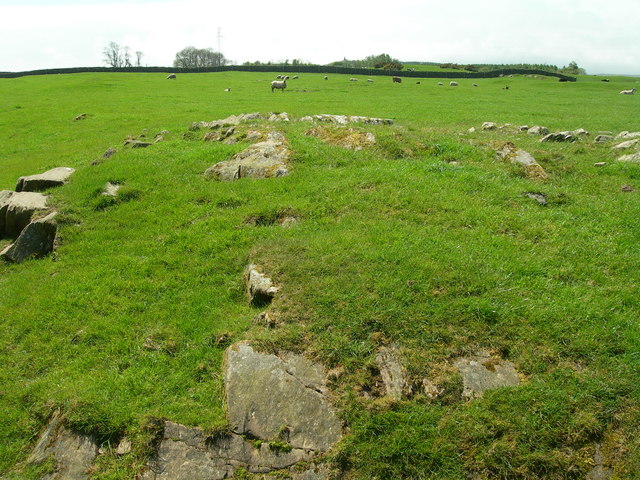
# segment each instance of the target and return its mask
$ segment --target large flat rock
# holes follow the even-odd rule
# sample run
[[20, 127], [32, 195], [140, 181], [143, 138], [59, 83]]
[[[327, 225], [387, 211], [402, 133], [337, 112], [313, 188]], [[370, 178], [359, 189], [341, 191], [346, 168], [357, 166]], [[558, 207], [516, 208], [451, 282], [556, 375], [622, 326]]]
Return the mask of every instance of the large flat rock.
[[41, 191], [49, 188], [63, 185], [67, 182], [69, 177], [74, 173], [75, 169], [68, 167], [57, 167], [40, 174], [25, 176], [19, 178], [16, 187], [16, 192], [26, 191], [24, 192], [34, 192]]
[[213, 436], [208, 436], [200, 429], [166, 421], [157, 454], [144, 475], [143, 480], [171, 480], [178, 479], [201, 480], [219, 480], [232, 477], [237, 468], [242, 467], [252, 473], [264, 473], [287, 468], [299, 462], [310, 460], [313, 455], [312, 451], [293, 448], [287, 451], [274, 448], [266, 442], [251, 443], [241, 436], [232, 433]]
[[324, 368], [300, 356], [291, 354], [281, 358], [275, 355], [256, 352], [248, 342], [241, 342], [228, 348], [226, 352], [224, 373], [228, 420], [233, 432], [267, 440], [281, 439], [289, 443], [293, 448], [308, 449], [315, 451], [327, 451], [342, 437], [342, 424], [332, 409], [324, 392]]

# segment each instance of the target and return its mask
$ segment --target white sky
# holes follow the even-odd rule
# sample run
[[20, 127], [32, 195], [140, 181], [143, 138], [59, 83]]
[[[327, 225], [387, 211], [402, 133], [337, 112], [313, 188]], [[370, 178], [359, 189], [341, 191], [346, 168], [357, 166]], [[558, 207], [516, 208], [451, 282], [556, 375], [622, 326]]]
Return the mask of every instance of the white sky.
[[574, 60], [590, 74], [640, 74], [640, 3], [636, 0], [425, 0], [223, 0], [0, 0], [0, 71], [19, 71], [45, 68], [105, 66], [103, 50], [112, 41], [144, 54], [142, 65], [171, 67], [177, 52], [188, 46], [218, 50], [218, 28], [221, 32], [220, 49], [226, 58], [238, 64], [248, 61], [281, 61], [295, 58], [322, 65], [342, 58], [355, 59], [385, 53], [402, 60], [466, 63], [546, 63], [561, 67]]

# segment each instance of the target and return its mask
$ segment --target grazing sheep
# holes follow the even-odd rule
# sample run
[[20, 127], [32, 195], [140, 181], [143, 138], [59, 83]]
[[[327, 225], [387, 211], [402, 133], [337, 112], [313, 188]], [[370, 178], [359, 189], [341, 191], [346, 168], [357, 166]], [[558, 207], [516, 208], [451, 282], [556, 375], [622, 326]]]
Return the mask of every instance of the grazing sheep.
[[169, 79], [176, 79], [176, 74], [174, 73], [169, 74], [166, 78]]
[[604, 79], [602, 79], [601, 82], [609, 82], [610, 80], [606, 78]]
[[349, 81], [354, 82], [358, 81], [358, 80], [357, 78], [353, 78], [353, 77], [349, 79]]
[[367, 82], [372, 83], [375, 81], [372, 79], [367, 79]]
[[286, 82], [288, 77], [284, 77], [284, 79], [280, 81], [272, 81], [271, 83], [272, 93], [273, 93], [275, 89], [281, 89], [282, 93], [286, 87]]
[[392, 82], [395, 83], [401, 83], [402, 81], [401, 77], [395, 76], [392, 77]]
[[232, 91], [231, 90], [230, 88], [227, 88], [223, 91], [228, 92]]
[[504, 85], [506, 86], [502, 87], [503, 90], [509, 90], [509, 86], [508, 85]]
[[636, 88], [633, 88], [629, 90], [624, 90], [620, 91], [620, 94], [631, 95], [636, 91]]
[[451, 81], [450, 84], [450, 86], [458, 86], [458, 83], [454, 81]]
[[328, 76], [324, 76], [324, 80], [328, 80]]
[[443, 86], [443, 83], [442, 82], [438, 82], [438, 86]]
[[419, 85], [422, 83], [419, 81], [417, 81], [416, 84]]
[[297, 75], [295, 75], [291, 78], [293, 79], [297, 79], [300, 77]]
[[471, 85], [474, 87], [478, 87], [478, 84], [474, 83]]

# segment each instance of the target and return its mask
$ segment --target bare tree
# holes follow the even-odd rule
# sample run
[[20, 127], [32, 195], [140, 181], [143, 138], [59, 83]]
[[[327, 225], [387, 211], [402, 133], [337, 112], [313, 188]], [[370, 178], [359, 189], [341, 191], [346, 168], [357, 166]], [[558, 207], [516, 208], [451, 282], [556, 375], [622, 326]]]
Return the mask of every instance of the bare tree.
[[141, 66], [142, 57], [144, 56], [143, 52], [139, 51], [137, 51], [135, 52], [136, 58], [136, 66], [139, 67]]
[[130, 47], [126, 46], [123, 49], [123, 56], [122, 54], [123, 60], [123, 66], [127, 68], [132, 66], [131, 61]]
[[118, 44], [112, 41], [104, 48], [103, 52], [104, 56], [104, 60], [106, 64], [113, 68], [118, 68], [122, 67], [123, 63], [122, 53], [121, 48]]

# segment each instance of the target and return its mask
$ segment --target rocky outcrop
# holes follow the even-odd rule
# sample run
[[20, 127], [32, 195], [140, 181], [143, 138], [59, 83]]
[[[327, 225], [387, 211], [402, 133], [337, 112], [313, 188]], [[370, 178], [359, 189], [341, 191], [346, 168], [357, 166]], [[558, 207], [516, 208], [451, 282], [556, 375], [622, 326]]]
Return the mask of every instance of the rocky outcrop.
[[92, 464], [98, 453], [98, 447], [93, 437], [71, 431], [65, 425], [61, 414], [57, 411], [53, 416], [45, 429], [41, 434], [32, 452], [27, 461], [32, 464], [40, 464], [51, 457], [55, 463], [55, 471], [44, 476], [41, 480], [84, 480], [89, 478], [87, 471], [91, 468]]
[[289, 173], [288, 165], [290, 152], [285, 142], [284, 136], [276, 132], [272, 132], [268, 136], [266, 141], [256, 143], [234, 156], [229, 160], [217, 163], [204, 172], [205, 177], [219, 180], [230, 181], [237, 180], [241, 178], [267, 178], [284, 176]]
[[46, 189], [63, 185], [67, 182], [70, 176], [74, 173], [75, 169], [67, 167], [57, 167], [41, 174], [19, 177], [16, 187], [16, 192], [38, 192]]
[[612, 150], [624, 150], [640, 145], [640, 139], [635, 139], [627, 140], [616, 145], [612, 147], [611, 146]]
[[296, 354], [287, 354], [281, 357], [272, 354], [258, 353], [249, 342], [241, 342], [228, 348], [225, 355], [224, 375], [228, 421], [233, 432], [265, 440], [277, 440], [285, 442], [294, 449], [310, 450], [317, 453], [327, 451], [342, 437], [342, 425], [328, 401], [324, 368]]
[[48, 197], [40, 193], [32, 192], [13, 192], [4, 190], [0, 192], [0, 236], [4, 236], [16, 238], [20, 233], [30, 222], [34, 215], [47, 209]]
[[578, 140], [580, 136], [585, 136], [590, 134], [585, 130], [581, 128], [573, 131], [565, 131], [550, 133], [544, 136], [539, 142], [573, 142]]
[[318, 115], [313, 115], [300, 118], [300, 121], [312, 121], [329, 123], [333, 123], [341, 125], [346, 125], [350, 123], [362, 123], [370, 125], [393, 125], [393, 119], [373, 118], [361, 116], [334, 115], [326, 114], [320, 114]]
[[201, 480], [220, 480], [232, 477], [236, 469], [241, 467], [252, 473], [264, 473], [287, 468], [299, 462], [311, 460], [314, 453], [308, 450], [293, 448], [281, 449], [280, 444], [258, 441], [248, 441], [240, 435], [229, 433], [214, 435], [206, 435], [201, 429], [184, 426], [173, 422], [164, 421], [162, 437], [156, 455], [149, 464], [149, 468], [143, 476], [143, 480], [171, 480], [178, 479]]
[[17, 239], [0, 253], [0, 257], [8, 261], [15, 263], [21, 263], [28, 258], [41, 257], [46, 255], [53, 251], [57, 230], [57, 224], [55, 220], [56, 212], [52, 212], [46, 216], [32, 221], [23, 229]]
[[470, 357], [457, 359], [454, 363], [454, 367], [458, 369], [462, 377], [463, 383], [463, 398], [470, 399], [481, 397], [485, 391], [502, 387], [515, 386], [519, 385], [520, 379], [514, 367], [510, 362], [500, 359], [496, 359], [488, 355], [482, 354]]
[[521, 165], [523, 168], [527, 177], [534, 179], [546, 179], [549, 177], [540, 164], [527, 152], [518, 148], [513, 144], [507, 141], [500, 150], [497, 151], [497, 155], [500, 159], [508, 161], [512, 163]]

